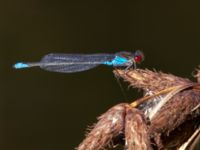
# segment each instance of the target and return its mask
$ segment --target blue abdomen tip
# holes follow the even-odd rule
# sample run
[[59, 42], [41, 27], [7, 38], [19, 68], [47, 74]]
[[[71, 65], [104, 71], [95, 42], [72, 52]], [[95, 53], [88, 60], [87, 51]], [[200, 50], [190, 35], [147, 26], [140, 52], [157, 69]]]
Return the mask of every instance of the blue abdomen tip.
[[16, 63], [14, 66], [15, 70], [16, 69], [26, 68], [30, 66], [29, 65], [24, 63], [18, 62], [20, 63]]

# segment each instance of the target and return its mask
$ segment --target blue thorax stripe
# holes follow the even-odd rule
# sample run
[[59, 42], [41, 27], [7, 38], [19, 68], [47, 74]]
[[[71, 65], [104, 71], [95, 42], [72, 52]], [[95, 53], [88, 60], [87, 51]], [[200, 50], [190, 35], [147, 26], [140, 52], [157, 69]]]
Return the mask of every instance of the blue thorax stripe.
[[111, 61], [107, 61], [103, 62], [103, 64], [111, 66], [111, 65], [115, 66], [119, 66], [124, 64], [128, 62], [128, 60], [126, 58], [118, 56], [114, 56], [116, 57]]

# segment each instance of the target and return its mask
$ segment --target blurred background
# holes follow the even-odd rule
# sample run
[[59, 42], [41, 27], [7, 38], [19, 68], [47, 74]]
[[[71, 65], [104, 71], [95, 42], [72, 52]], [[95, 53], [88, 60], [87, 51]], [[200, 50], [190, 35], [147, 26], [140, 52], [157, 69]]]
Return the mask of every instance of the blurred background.
[[42, 56], [48, 53], [114, 53], [124, 50], [129, 51], [133, 51], [137, 49], [142, 49], [145, 55], [145, 61], [139, 66], [142, 68], [148, 68], [189, 78], [193, 80], [192, 73], [199, 64], [200, 44], [200, 16], [199, 1], [182, 1], [178, 0], [168, 1], [151, 1], [137, 0], [120, 2], [103, 0], [99, 1], [72, 1], [60, 0], [56, 1], [44, 0], [1, 0], [0, 5], [0, 86], [1, 91], [0, 98], [0, 149], [5, 150], [72, 150], [83, 140], [86, 127], [94, 123], [99, 115], [115, 104], [123, 102], [130, 102], [139, 96], [136, 90], [128, 89], [128, 84], [122, 84], [124, 91], [123, 93], [112, 72], [113, 68], [109, 67], [103, 66], [84, 72], [69, 74], [56, 73], [44, 71], [38, 68], [34, 68], [22, 70], [13, 70], [12, 65], [19, 61], [39, 61]]

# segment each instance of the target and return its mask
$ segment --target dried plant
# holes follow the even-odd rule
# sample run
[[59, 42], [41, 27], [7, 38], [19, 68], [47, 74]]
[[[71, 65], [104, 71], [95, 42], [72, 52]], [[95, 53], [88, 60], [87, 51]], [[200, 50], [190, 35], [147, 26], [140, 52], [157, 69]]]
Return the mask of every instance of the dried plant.
[[140, 150], [163, 149], [184, 149], [191, 148], [200, 136], [200, 87], [200, 70], [197, 70], [197, 74], [195, 76], [198, 82], [193, 82], [187, 79], [160, 72], [139, 69], [121, 70], [114, 70], [115, 75], [122, 78], [126, 81], [129, 82], [131, 87], [144, 90], [144, 96], [137, 100], [133, 100], [131, 104], [125, 103], [119, 104], [111, 108], [105, 113], [99, 117], [97, 122], [86, 136], [82, 143], [78, 146], [77, 150], [100, 150], [109, 147], [114, 147], [118, 144], [122, 143], [127, 150]]

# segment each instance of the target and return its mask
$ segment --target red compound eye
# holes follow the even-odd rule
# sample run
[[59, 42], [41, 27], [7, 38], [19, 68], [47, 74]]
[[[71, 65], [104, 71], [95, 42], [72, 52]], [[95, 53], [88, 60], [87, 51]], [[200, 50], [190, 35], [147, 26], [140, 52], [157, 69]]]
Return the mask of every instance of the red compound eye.
[[144, 55], [142, 51], [138, 50], [135, 52], [134, 59], [136, 63], [141, 63], [144, 59]]
[[142, 56], [135, 56], [134, 58], [135, 62], [140, 63], [142, 60]]

